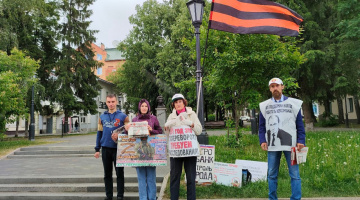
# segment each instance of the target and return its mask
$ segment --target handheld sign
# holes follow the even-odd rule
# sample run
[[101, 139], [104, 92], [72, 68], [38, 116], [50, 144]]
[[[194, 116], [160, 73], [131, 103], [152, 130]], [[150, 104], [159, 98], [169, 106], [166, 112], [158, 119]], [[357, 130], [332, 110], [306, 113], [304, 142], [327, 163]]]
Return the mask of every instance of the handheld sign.
[[145, 137], [149, 136], [148, 123], [147, 121], [142, 121], [144, 122], [131, 122], [130, 125], [128, 132], [129, 137]]
[[198, 156], [199, 154], [199, 145], [197, 139], [197, 138], [194, 132], [190, 127], [190, 126], [183, 125], [181, 126], [175, 126], [170, 129], [169, 140], [168, 146], [169, 152], [168, 152], [170, 157], [185, 157]]
[[116, 167], [131, 167], [154, 166], [167, 166], [166, 145], [166, 135], [154, 135], [147, 137], [141, 138], [129, 137], [125, 134], [118, 134], [118, 143], [117, 154]]
[[215, 146], [213, 145], [200, 145], [200, 154], [197, 158], [196, 175], [196, 181], [199, 183], [209, 183], [213, 182], [213, 175], [215, 156]]

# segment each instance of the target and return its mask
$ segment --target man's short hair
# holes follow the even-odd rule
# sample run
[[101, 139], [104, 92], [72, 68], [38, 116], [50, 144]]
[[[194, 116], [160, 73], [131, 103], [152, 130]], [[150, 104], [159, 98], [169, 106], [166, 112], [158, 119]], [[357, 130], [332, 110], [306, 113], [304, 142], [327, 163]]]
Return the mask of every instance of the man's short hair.
[[278, 122], [279, 124], [280, 120], [278, 116], [276, 115], [271, 115], [268, 119], [268, 124], [270, 120], [270, 119], [275, 116], [276, 118], [277, 116]]
[[109, 94], [105, 97], [108, 98], [115, 98], [116, 100], [116, 95], [114, 94]]

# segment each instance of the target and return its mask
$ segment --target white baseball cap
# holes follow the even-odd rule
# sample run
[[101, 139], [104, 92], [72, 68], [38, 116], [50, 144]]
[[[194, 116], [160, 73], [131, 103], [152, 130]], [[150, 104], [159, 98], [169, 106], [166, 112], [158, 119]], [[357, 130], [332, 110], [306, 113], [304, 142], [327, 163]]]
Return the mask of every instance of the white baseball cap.
[[172, 98], [172, 102], [173, 102], [179, 99], [185, 99], [183, 95], [178, 93], [179, 94], [175, 94]]
[[281, 79], [277, 78], [272, 78], [269, 82], [269, 86], [273, 83], [274, 83], [278, 84], [283, 85], [283, 83]]

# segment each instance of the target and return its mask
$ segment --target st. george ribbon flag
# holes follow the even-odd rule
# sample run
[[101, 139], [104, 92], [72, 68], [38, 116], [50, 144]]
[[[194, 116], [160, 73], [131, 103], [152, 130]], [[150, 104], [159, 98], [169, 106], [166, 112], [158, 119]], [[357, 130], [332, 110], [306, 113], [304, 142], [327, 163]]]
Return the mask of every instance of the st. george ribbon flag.
[[267, 0], [212, 0], [212, 6], [209, 21], [209, 28], [233, 33], [244, 34], [270, 34], [284, 36], [297, 36], [299, 33], [299, 26], [303, 19], [299, 14], [283, 5]]

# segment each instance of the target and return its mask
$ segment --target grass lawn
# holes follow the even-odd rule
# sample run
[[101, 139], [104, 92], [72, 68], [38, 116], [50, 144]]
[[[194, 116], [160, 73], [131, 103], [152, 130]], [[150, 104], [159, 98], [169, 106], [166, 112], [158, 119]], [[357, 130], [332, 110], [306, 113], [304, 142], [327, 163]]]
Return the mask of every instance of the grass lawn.
[[[4, 156], [18, 148], [22, 147], [38, 145], [54, 143], [57, 143], [54, 141], [50, 141], [47, 139], [54, 138], [59, 138], [62, 136], [60, 135], [48, 135], [44, 136], [35, 136], [35, 140], [33, 141], [29, 141], [28, 138], [23, 137], [19, 137], [15, 138], [16, 137], [10, 137], [6, 138], [2, 141], [0, 141], [0, 157]], [[85, 135], [83, 134], [69, 134], [64, 136], [64, 137], [68, 137], [80, 135]], [[90, 134], [96, 134], [96, 132], [90, 132], [92, 133], [87, 133]]]
[[[321, 132], [311, 132], [307, 133], [306, 144], [309, 148], [308, 158], [306, 163], [300, 165], [300, 174], [302, 181], [302, 191], [303, 197], [337, 197], [360, 196], [360, 132]], [[258, 135], [243, 135], [239, 143], [232, 142], [232, 147], [228, 147], [227, 136], [209, 136], [209, 144], [215, 145], [216, 151], [215, 160], [219, 162], [234, 163], [236, 159], [260, 161], [267, 161], [267, 153], [260, 149]], [[241, 188], [230, 187], [221, 185], [213, 184], [209, 186], [197, 186], [196, 190], [198, 199], [225, 198], [267, 198], [268, 192], [267, 182], [263, 181], [249, 184]], [[287, 166], [284, 157], [281, 161], [278, 179], [278, 198], [289, 198], [291, 194], [290, 178], [288, 174]], [[186, 199], [186, 185], [182, 180], [180, 191], [180, 198]], [[170, 198], [169, 182], [165, 193], [166, 197]]]

